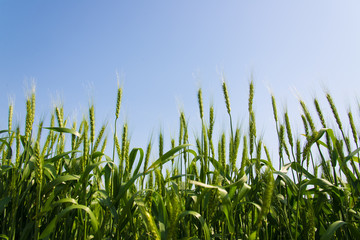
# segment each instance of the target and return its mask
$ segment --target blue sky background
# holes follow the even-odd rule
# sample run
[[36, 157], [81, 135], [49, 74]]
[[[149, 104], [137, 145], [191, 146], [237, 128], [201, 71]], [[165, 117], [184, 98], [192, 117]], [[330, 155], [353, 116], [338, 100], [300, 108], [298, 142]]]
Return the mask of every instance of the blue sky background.
[[234, 120], [247, 129], [247, 103], [249, 78], [253, 73], [255, 84], [255, 108], [259, 132], [263, 134], [266, 145], [274, 145], [273, 152], [277, 152], [269, 89], [271, 88], [277, 99], [279, 112], [288, 107], [291, 120], [299, 123], [294, 129], [298, 136], [303, 131], [300, 121], [300, 111], [295, 92], [299, 93], [309, 105], [315, 96], [324, 101], [324, 88], [331, 92], [342, 115], [351, 107], [356, 114], [356, 123], [359, 124], [358, 106], [356, 100], [359, 95], [360, 63], [360, 3], [356, 1], [251, 1], [227, 0], [137, 1], [114, 0], [100, 1], [86, 0], [68, 1], [38, 1], [0, 0], [0, 81], [1, 85], [0, 106], [0, 129], [7, 129], [8, 98], [15, 99], [14, 120], [24, 130], [26, 86], [35, 78], [37, 99], [37, 117], [44, 117], [48, 122], [55, 103], [62, 102], [69, 120], [80, 119], [86, 114], [90, 100], [94, 101], [98, 126], [108, 121], [108, 135], [112, 134], [117, 85], [116, 72], [120, 74], [124, 92], [120, 120], [128, 120], [132, 147], [145, 147], [152, 133], [155, 140], [161, 127], [167, 140], [176, 135], [178, 128], [178, 111], [183, 108], [190, 122], [191, 132], [200, 132], [196, 93], [199, 86], [203, 88], [204, 99], [206, 110], [213, 103], [216, 110], [216, 120], [218, 132], [227, 129], [228, 120], [221, 89], [221, 72], [225, 74], [229, 90]]

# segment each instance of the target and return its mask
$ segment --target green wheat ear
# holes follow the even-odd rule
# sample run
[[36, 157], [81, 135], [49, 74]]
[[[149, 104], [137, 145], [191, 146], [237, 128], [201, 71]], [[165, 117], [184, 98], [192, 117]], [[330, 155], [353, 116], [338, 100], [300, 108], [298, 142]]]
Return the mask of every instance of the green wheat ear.
[[200, 116], [200, 117], [202, 120], [204, 116], [203, 105], [202, 92], [201, 88], [199, 88], [198, 93], [198, 101]]
[[253, 111], [253, 107], [254, 91], [254, 85], [253, 80], [251, 80], [249, 86], [249, 92], [248, 105], [248, 109], [249, 113]]
[[256, 128], [255, 115], [253, 111], [252, 110], [249, 114], [249, 126], [250, 148], [250, 154], [251, 156], [254, 150], [254, 148], [256, 137]]
[[122, 94], [122, 88], [120, 87], [118, 87], [117, 94], [116, 108], [115, 115], [116, 119], [118, 119], [120, 111], [121, 104]]
[[283, 146], [285, 141], [284, 138], [285, 131], [284, 129], [284, 125], [280, 125], [279, 136], [278, 134], [279, 140], [279, 149], [278, 153], [281, 161], [282, 159], [283, 161]]
[[43, 124], [43, 120], [42, 120], [39, 122], [37, 135], [36, 142], [39, 142], [40, 144], [40, 140], [42, 131]]
[[63, 127], [63, 107], [61, 106], [60, 108], [58, 107], [55, 108], [56, 115], [59, 127]]
[[254, 150], [254, 147], [256, 139], [256, 125], [255, 114], [253, 110], [253, 105], [254, 91], [254, 87], [252, 79], [249, 85], [249, 93], [248, 104], [249, 120], [249, 124], [250, 150], [250, 154], [251, 156]]
[[311, 116], [309, 111], [304, 101], [300, 100], [300, 104], [303, 110], [303, 112], [307, 121], [308, 122], [311, 129], [312, 133], [316, 132], [315, 124], [314, 123]]
[[273, 114], [276, 124], [278, 121], [278, 116], [276, 103], [274, 95], [271, 95], [272, 106], [273, 110]]
[[[121, 149], [118, 137], [117, 136], [116, 134], [114, 137], [115, 146], [117, 154], [119, 160], [121, 160]], [[115, 161], [115, 159], [112, 160]]]
[[196, 147], [197, 149], [200, 154], [203, 154], [202, 151], [200, 140], [197, 136], [195, 140], [196, 144]]
[[308, 124], [304, 115], [301, 115], [301, 117], [303, 124], [305, 132], [305, 134], [308, 138], [309, 134]]
[[240, 134], [240, 130], [238, 127], [235, 132], [235, 136], [234, 145], [232, 149], [231, 158], [231, 166], [232, 172], [236, 172], [236, 162], [239, 148], [240, 142], [240, 138], [241, 138]]
[[163, 148], [164, 143], [162, 131], [160, 131], [159, 138], [159, 156], [160, 158], [163, 154], [163, 150], [164, 146]]
[[215, 121], [214, 114], [214, 108], [211, 104], [209, 111], [209, 122], [208, 137], [210, 141], [212, 139], [213, 129]]
[[258, 217], [257, 221], [258, 229], [263, 219], [268, 213], [270, 209], [270, 205], [271, 205], [274, 188], [274, 179], [272, 171], [269, 169], [271, 168], [267, 168], [263, 176], [266, 184], [262, 200], [262, 205], [260, 213]]
[[267, 149], [266, 145], [263, 144], [263, 145], [267, 159], [270, 165], [271, 167], [272, 165], [270, 154], [268, 148]]
[[227, 87], [226, 83], [224, 78], [223, 77], [222, 86], [223, 93], [225, 100], [226, 106], [228, 114], [232, 113], [231, 112], [230, 101]]
[[292, 148], [293, 146], [293, 139], [290, 123], [289, 117], [287, 112], [285, 112], [284, 116], [285, 120], [285, 124], [288, 138], [289, 143]]
[[353, 117], [351, 111], [349, 111], [348, 114], [349, 121], [351, 128], [352, 133], [354, 142], [355, 142], [357, 146], [358, 144], [357, 132], [354, 122]]
[[101, 147], [101, 153], [104, 154], [105, 152], [105, 151], [107, 144], [107, 136], [106, 136], [103, 141], [103, 143]]
[[302, 154], [301, 149], [301, 144], [299, 139], [297, 139], [296, 142], [296, 159], [297, 163], [301, 164], [301, 152]]
[[256, 153], [256, 174], [258, 175], [260, 174], [261, 162], [260, 164], [261, 155], [262, 145], [262, 141], [263, 140], [259, 139], [257, 144]]
[[95, 139], [95, 112], [94, 107], [92, 104], [91, 107], [89, 109], [90, 128], [90, 142], [92, 145]]
[[319, 104], [317, 99], [315, 97], [314, 102], [314, 104], [318, 115], [321, 123], [324, 128], [326, 128], [326, 124], [323, 114], [321, 110], [321, 108]]
[[240, 179], [245, 173], [245, 167], [247, 166], [248, 160], [248, 153], [247, 138], [245, 134], [243, 137], [243, 145], [242, 158], [240, 170], [239, 176], [240, 174]]
[[327, 92], [326, 97], [327, 99], [329, 104], [332, 111], [337, 124], [338, 124], [338, 126], [341, 131], [343, 130], [341, 121], [336, 107], [330, 94], [328, 93]]
[[187, 126], [184, 112], [182, 111], [180, 111], [180, 122], [179, 139], [179, 145], [183, 144], [184, 143], [183, 141], [185, 134], [185, 133], [187, 130]]
[[144, 166], [143, 171], [144, 173], [147, 169], [150, 157], [151, 152], [152, 144], [151, 140], [150, 140], [147, 147], [146, 152]]
[[37, 140], [35, 143], [35, 155], [36, 173], [36, 181], [39, 186], [40, 186], [43, 180], [43, 159], [40, 153], [40, 144]]
[[34, 121], [35, 113], [35, 93], [32, 93], [30, 98], [29, 96], [26, 101], [26, 116], [25, 133], [25, 137], [28, 141], [30, 138]]
[[93, 152], [94, 151], [96, 151], [104, 134], [106, 128], [106, 124], [103, 124], [101, 128], [95, 141], [94, 148]]
[[226, 139], [225, 134], [224, 132], [221, 136], [221, 138], [219, 142], [220, 151], [219, 154], [220, 152], [219, 160], [221, 164], [221, 165], [224, 169], [225, 171], [226, 163]]
[[211, 104], [209, 111], [209, 127], [207, 131], [207, 136], [209, 141], [209, 145], [211, 153], [212, 158], [213, 157], [215, 156], [215, 152], [213, 143], [212, 138], [214, 123], [215, 122], [214, 115], [214, 108]]
[[122, 137], [121, 154], [121, 166], [124, 166], [122, 165], [125, 158], [126, 146], [127, 139], [128, 127], [127, 123], [124, 123], [123, 128]]
[[13, 109], [14, 105], [12, 101], [11, 101], [9, 105], [8, 120], [8, 129], [9, 133], [11, 132], [12, 128], [12, 123], [13, 113]]

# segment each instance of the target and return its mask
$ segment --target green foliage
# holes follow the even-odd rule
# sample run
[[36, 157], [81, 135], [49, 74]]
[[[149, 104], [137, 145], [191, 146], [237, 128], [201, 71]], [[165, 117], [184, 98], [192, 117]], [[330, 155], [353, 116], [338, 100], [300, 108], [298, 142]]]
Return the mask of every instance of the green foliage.
[[[172, 137], [169, 150], [164, 149], [166, 139], [160, 131], [159, 138], [159, 152], [154, 159], [151, 139], [145, 152], [142, 148], [130, 148], [127, 123], [122, 123], [122, 135], [118, 135], [117, 129], [122, 93], [121, 87], [117, 92], [112, 157], [104, 153], [107, 142], [105, 123], [97, 133], [95, 126], [95, 112], [93, 104], [89, 109], [89, 117], [84, 117], [78, 129], [76, 122], [69, 124], [65, 119], [62, 106], [55, 108], [48, 125], [40, 120], [36, 136], [34, 132], [35, 95], [33, 91], [26, 101], [27, 111], [25, 129], [12, 126], [13, 104], [9, 105], [8, 128], [0, 131], [0, 239], [204, 239], [360, 239], [360, 196], [358, 131], [353, 114], [348, 112], [349, 127], [342, 122], [331, 95], [325, 94], [335, 122], [325, 122], [324, 111], [318, 100], [314, 100], [315, 108], [322, 127], [317, 127], [315, 118], [306, 104], [300, 99], [300, 105], [303, 111], [301, 117], [305, 130], [302, 136], [296, 136], [292, 130], [295, 124], [290, 124], [291, 117], [285, 110], [283, 123], [279, 117], [274, 96], [271, 96], [274, 118], [278, 135], [279, 148], [274, 150], [278, 154], [271, 159], [265, 140], [257, 136], [255, 114], [253, 109], [254, 93], [253, 80], [249, 86], [249, 100], [248, 104], [249, 124], [244, 132], [232, 126], [229, 91], [224, 80], [222, 86], [226, 109], [229, 117], [230, 133], [221, 132], [217, 143], [213, 140], [215, 119], [213, 106], [209, 107], [209, 120], [204, 116], [203, 92], [199, 88], [198, 94], [201, 128], [193, 143], [188, 134], [188, 124], [184, 112], [180, 112], [180, 127], [177, 146]], [[274, 161], [280, 165], [277, 169], [273, 166]], [[332, 130], [326, 126], [338, 126]], [[47, 134], [46, 138], [41, 138], [42, 134]]]

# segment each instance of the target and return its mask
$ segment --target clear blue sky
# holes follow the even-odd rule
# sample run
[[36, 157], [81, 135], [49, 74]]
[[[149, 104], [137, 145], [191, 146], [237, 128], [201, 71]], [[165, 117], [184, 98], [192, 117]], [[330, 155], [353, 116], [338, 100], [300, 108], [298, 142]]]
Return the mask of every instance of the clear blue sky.
[[[356, 1], [277, 1], [201, 0], [163, 1], [155, 0], [131, 1], [119, 0], [95, 1], [91, 0], [63, 1], [40, 1], [0, 0], [0, 80], [1, 84], [0, 107], [0, 129], [7, 129], [8, 98], [12, 97], [15, 101], [15, 120], [24, 130], [26, 83], [35, 78], [37, 97], [37, 116], [44, 116], [48, 122], [53, 104], [61, 99], [70, 122], [76, 116], [79, 120], [87, 111], [90, 99], [94, 101], [96, 109], [96, 120], [99, 125], [109, 120], [109, 136], [111, 132], [115, 108], [117, 83], [116, 72], [120, 74], [124, 90], [121, 119], [129, 122], [132, 147], [145, 147], [152, 132], [156, 138], [161, 126], [167, 139], [175, 135], [178, 128], [178, 111], [182, 106], [196, 132], [199, 121], [196, 94], [199, 85], [203, 88], [206, 109], [212, 101], [216, 109], [216, 119], [219, 129], [226, 129], [227, 119], [221, 88], [220, 73], [224, 71], [228, 85], [235, 122], [243, 123], [243, 129], [247, 128], [247, 109], [248, 83], [252, 72], [255, 82], [255, 109], [258, 119], [258, 130], [264, 133], [265, 143], [272, 145], [274, 130], [269, 90], [269, 86], [277, 98], [279, 111], [288, 108], [294, 121], [298, 121], [300, 112], [293, 88], [309, 103], [315, 95], [323, 100], [323, 86], [327, 87], [333, 95], [338, 107], [346, 111], [359, 94], [360, 66], [360, 3]], [[298, 124], [298, 133], [302, 133], [302, 126]], [[358, 107], [352, 106], [357, 113]]]

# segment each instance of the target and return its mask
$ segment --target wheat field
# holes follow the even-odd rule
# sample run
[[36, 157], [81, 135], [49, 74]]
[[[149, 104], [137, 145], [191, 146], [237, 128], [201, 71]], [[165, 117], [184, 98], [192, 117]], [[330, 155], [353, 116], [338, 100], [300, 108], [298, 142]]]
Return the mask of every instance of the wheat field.
[[[130, 148], [127, 123], [119, 121], [123, 89], [118, 87], [114, 118], [114, 135], [106, 136], [106, 124], [96, 130], [94, 105], [90, 105], [88, 114], [79, 122], [68, 122], [61, 105], [54, 108], [49, 122], [42, 121], [35, 123], [36, 95], [34, 91], [27, 97], [25, 127], [12, 123], [13, 105], [9, 106], [7, 129], [0, 130], [0, 239], [208, 239], [360, 239], [359, 127], [355, 123], [359, 114], [348, 111], [347, 119], [341, 119], [331, 95], [326, 92], [327, 106], [321, 106], [317, 98], [310, 104], [300, 100], [302, 127], [302, 136], [293, 135], [294, 128], [286, 111], [282, 114], [278, 114], [275, 96], [270, 96], [277, 135], [278, 149], [268, 149], [265, 141], [257, 134], [256, 118], [253, 108], [255, 92], [253, 81], [249, 85], [247, 130], [243, 131], [233, 125], [230, 96], [225, 80], [221, 86], [229, 121], [229, 131], [214, 133], [215, 118], [213, 106], [204, 107], [202, 89], [198, 90], [199, 119], [202, 125], [194, 139], [189, 132], [189, 123], [184, 112], [180, 112], [178, 135], [170, 140], [168, 150], [162, 132], [144, 148]], [[331, 121], [325, 121], [324, 108], [331, 108]], [[270, 158], [269, 150], [278, 153]], [[105, 151], [108, 145], [114, 146], [111, 150]], [[316, 114], [309, 114], [312, 108]]]

